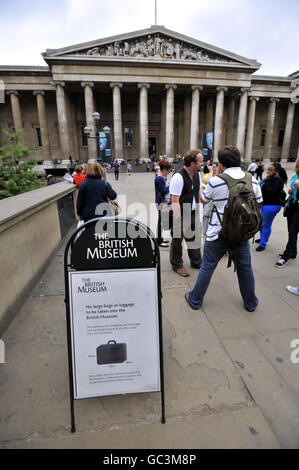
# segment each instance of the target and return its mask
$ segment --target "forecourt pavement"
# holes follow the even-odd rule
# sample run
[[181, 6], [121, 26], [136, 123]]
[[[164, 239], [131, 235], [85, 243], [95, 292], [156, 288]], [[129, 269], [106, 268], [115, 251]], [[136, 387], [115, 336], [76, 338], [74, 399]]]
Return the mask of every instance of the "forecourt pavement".
[[[184, 250], [185, 267], [190, 271], [190, 277], [182, 278], [172, 271], [169, 262], [169, 249], [161, 248], [164, 365], [165, 377], [166, 424], [161, 424], [160, 392], [96, 398], [75, 401], [76, 433], [70, 434], [69, 388], [64, 295], [63, 262], [64, 246], [61, 246], [47, 270], [5, 333], [6, 363], [0, 365], [0, 448], [81, 448], [122, 449], [251, 448], [299, 448], [299, 365], [291, 361], [291, 342], [299, 337], [299, 298], [285, 290], [285, 285], [299, 285], [299, 260], [291, 260], [283, 269], [273, 267], [278, 255], [285, 246], [287, 239], [286, 221], [280, 213], [275, 219], [270, 241], [265, 251], [255, 253], [256, 244], [252, 245], [252, 257], [259, 305], [255, 312], [249, 313], [243, 308], [235, 273], [226, 267], [226, 257], [219, 263], [201, 309], [194, 312], [185, 302], [184, 293], [192, 288], [198, 271], [190, 267], [187, 255]], [[154, 200], [154, 173], [121, 174], [117, 182], [112, 173], [107, 176], [119, 195], [126, 194], [128, 204], [139, 202], [148, 207]], [[145, 220], [155, 233], [157, 216], [154, 210], [150, 219]], [[141, 220], [145, 216], [144, 209], [131, 206], [131, 217], [135, 212]]]

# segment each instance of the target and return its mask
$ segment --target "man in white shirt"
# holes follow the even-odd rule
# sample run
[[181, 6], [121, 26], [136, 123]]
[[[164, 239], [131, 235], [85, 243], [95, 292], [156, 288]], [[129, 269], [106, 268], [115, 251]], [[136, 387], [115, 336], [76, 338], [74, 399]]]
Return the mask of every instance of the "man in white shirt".
[[[204, 297], [217, 264], [227, 251], [227, 246], [225, 242], [218, 237], [222, 227], [216, 211], [213, 211], [206, 235], [206, 239], [202, 264], [196, 283], [192, 291], [186, 293], [185, 298], [191, 307], [196, 310], [200, 308]], [[258, 303], [255, 293], [255, 282], [251, 262], [250, 247], [249, 242], [239, 244], [236, 250], [236, 261], [238, 278], [240, 291], [245, 309], [251, 312], [254, 311]], [[223, 217], [224, 209], [227, 203], [229, 192], [227, 184], [220, 177], [216, 176], [211, 178], [201, 198], [201, 203], [206, 204], [212, 201], [212, 205], [216, 206], [219, 215]], [[225, 147], [218, 152], [218, 162], [219, 160], [218, 172], [222, 171], [235, 179], [239, 179], [245, 177], [245, 172], [240, 169], [241, 156], [239, 150], [234, 147]], [[258, 203], [262, 203], [262, 195], [260, 187], [256, 179], [252, 176], [252, 186]]]
[[192, 268], [199, 269], [202, 261], [200, 247], [201, 236], [200, 232], [199, 207], [201, 180], [199, 172], [203, 162], [202, 154], [200, 150], [191, 150], [184, 156], [184, 168], [175, 173], [170, 182], [169, 193], [170, 191], [173, 213], [173, 226], [171, 231], [172, 239], [170, 250], [170, 262], [174, 271], [181, 276], [185, 277], [189, 276], [189, 272], [183, 267], [182, 246], [182, 242], [184, 238], [187, 245], [188, 254]]

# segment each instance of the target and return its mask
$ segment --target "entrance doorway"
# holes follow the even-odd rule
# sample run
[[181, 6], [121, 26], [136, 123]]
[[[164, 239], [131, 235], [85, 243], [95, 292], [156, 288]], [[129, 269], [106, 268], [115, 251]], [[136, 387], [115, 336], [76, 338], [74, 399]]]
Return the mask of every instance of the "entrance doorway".
[[157, 154], [156, 139], [156, 137], [149, 137], [149, 155], [151, 158], [153, 154]]

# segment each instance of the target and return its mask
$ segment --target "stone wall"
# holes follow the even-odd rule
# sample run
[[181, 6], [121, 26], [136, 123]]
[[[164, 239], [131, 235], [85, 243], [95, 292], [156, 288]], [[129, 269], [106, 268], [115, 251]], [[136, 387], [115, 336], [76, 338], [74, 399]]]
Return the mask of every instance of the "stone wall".
[[[1, 257], [0, 290], [2, 294], [0, 310], [0, 335], [10, 322], [50, 262], [64, 235], [75, 223], [75, 216], [74, 203], [77, 191], [75, 186], [64, 181], [47, 187], [9, 198], [0, 201], [0, 235]], [[71, 214], [67, 214], [68, 218], [68, 227], [65, 223], [67, 216], [63, 212], [63, 206], [66, 200], [70, 200], [65, 205]]]

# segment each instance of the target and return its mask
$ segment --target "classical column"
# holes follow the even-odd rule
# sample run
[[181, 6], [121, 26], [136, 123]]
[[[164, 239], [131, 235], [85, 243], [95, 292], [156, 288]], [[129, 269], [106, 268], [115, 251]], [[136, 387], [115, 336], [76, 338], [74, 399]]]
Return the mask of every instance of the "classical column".
[[279, 98], [270, 98], [268, 113], [267, 125], [265, 143], [265, 151], [264, 155], [265, 159], [269, 159], [271, 158], [272, 150], [272, 146], [274, 127], [276, 104], [279, 100]]
[[296, 104], [291, 101], [290, 100], [288, 107], [286, 123], [284, 136], [282, 150], [281, 157], [282, 159], [287, 161], [288, 157], [289, 157], [292, 133], [293, 129], [294, 116], [295, 110], [295, 105]]
[[247, 133], [245, 149], [245, 160], [246, 162], [250, 162], [251, 160], [253, 143], [254, 127], [255, 122], [256, 104], [259, 100], [259, 97], [250, 97], [249, 100], [250, 102], [248, 120], [247, 129]]
[[189, 144], [190, 146], [190, 138], [191, 118], [191, 98], [190, 93], [189, 93], [185, 95], [184, 102], [184, 149], [183, 154], [185, 155], [188, 150], [190, 149]]
[[150, 85], [145, 83], [138, 83], [138, 87], [140, 90], [139, 118], [140, 128], [140, 158], [148, 158], [149, 154], [148, 130], [148, 90], [150, 87]]
[[194, 85], [191, 87], [192, 93], [191, 116], [190, 140], [190, 149], [196, 149], [198, 148], [199, 126], [199, 118], [200, 96], [200, 91], [203, 90], [203, 86]]
[[166, 91], [167, 89], [166, 96], [166, 155], [171, 158], [174, 157], [174, 90], [178, 87], [175, 85], [165, 85]]
[[238, 123], [236, 145], [240, 152], [242, 157], [244, 157], [244, 152], [245, 134], [246, 128], [247, 110], [248, 94], [249, 88], [241, 88], [241, 92], [239, 108]]
[[20, 95], [18, 91], [8, 91], [7, 94], [10, 95], [11, 106], [14, 125], [14, 127], [16, 132], [23, 128], [21, 112], [19, 99]]
[[113, 111], [114, 133], [114, 139], [115, 159], [123, 158], [123, 139], [122, 120], [121, 97], [121, 90], [123, 83], [113, 82], [109, 84], [112, 89], [113, 97]]
[[47, 161], [51, 160], [51, 156], [48, 125], [46, 113], [45, 99], [44, 97], [46, 92], [42, 91], [34, 91], [32, 95], [36, 96], [37, 102], [37, 106], [39, 122], [41, 136], [42, 144], [42, 149], [44, 160]]
[[[92, 129], [91, 135], [94, 136], [96, 131], [95, 126], [95, 122], [93, 117], [94, 109], [93, 91], [94, 83], [92, 82], [81, 82], [81, 85], [84, 90], [85, 107], [86, 119], [86, 125]], [[91, 138], [87, 139], [88, 143], [88, 157], [89, 161], [97, 159], [97, 153], [96, 140]]]
[[62, 153], [62, 158], [67, 161], [70, 154], [70, 145], [68, 129], [67, 115], [65, 95], [64, 86], [65, 88], [65, 82], [55, 82], [56, 88], [56, 94], [57, 110], [59, 131], [61, 151]]
[[226, 135], [225, 144], [230, 146], [234, 145], [235, 122], [235, 117], [236, 101], [235, 97], [231, 96], [229, 100], [228, 108], [227, 129]]
[[165, 141], [166, 135], [166, 96], [164, 92], [163, 91], [161, 98], [161, 125], [160, 129], [159, 146], [158, 150], [157, 155], [159, 154], [164, 155], [166, 152], [166, 139]]
[[214, 139], [214, 159], [218, 159], [218, 152], [222, 146], [223, 140], [223, 124], [224, 102], [224, 93], [229, 89], [226, 87], [219, 86], [221, 87], [217, 87], [216, 106], [215, 116]]
[[206, 132], [212, 132], [214, 127], [214, 116], [215, 104], [215, 100], [214, 95], [208, 95], [207, 100], [206, 119]]

